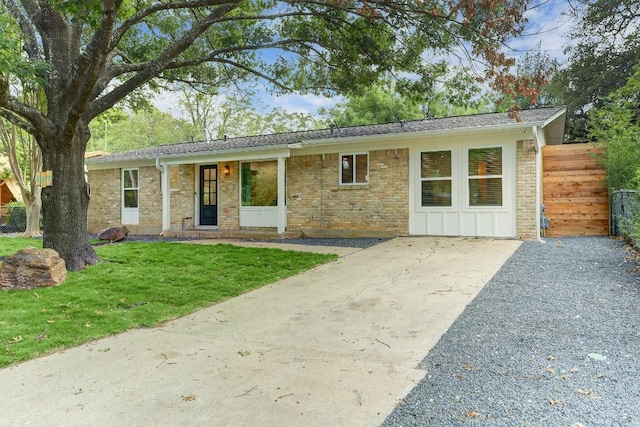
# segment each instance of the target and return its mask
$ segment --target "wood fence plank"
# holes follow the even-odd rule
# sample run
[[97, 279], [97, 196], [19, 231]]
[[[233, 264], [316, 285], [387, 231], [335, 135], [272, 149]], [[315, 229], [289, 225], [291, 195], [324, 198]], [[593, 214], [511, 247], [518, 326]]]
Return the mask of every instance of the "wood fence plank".
[[547, 208], [545, 215], [551, 219], [550, 227], [545, 234], [550, 237], [558, 237], [592, 235], [609, 235], [609, 195], [606, 183], [606, 173], [597, 157], [598, 149], [594, 144], [566, 144], [562, 145], [543, 147], [543, 202]]

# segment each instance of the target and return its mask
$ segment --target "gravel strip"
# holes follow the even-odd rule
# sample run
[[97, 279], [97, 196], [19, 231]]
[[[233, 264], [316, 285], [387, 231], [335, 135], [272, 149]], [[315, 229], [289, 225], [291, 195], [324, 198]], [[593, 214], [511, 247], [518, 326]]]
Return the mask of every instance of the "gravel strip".
[[603, 426], [640, 426], [640, 292], [636, 261], [626, 250], [624, 242], [603, 237], [548, 239], [546, 244], [525, 242], [490, 281], [419, 365], [427, 373], [381, 426], [567, 426], [580, 427]]

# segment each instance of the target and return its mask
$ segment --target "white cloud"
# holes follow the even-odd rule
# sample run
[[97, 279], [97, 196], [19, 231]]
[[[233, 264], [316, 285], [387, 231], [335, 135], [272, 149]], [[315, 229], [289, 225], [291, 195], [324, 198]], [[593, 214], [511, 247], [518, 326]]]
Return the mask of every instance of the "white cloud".
[[510, 40], [509, 46], [512, 50], [511, 55], [518, 57], [523, 56], [526, 52], [536, 48], [539, 43], [542, 51], [546, 53], [551, 57], [561, 61], [565, 59], [564, 50], [568, 43], [567, 33], [571, 30], [572, 21], [568, 13], [569, 4], [564, 0], [539, 0], [538, 3], [531, 4], [529, 9], [526, 14], [528, 21], [525, 31], [520, 37]]

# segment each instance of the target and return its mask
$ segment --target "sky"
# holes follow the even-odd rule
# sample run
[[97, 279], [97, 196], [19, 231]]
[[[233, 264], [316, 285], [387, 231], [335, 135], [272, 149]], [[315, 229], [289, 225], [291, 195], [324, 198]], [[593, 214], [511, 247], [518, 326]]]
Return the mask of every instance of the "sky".
[[[569, 5], [568, 0], [532, 0], [527, 14], [528, 22], [527, 27], [523, 35], [510, 41], [506, 51], [508, 55], [521, 58], [540, 43], [542, 51], [547, 53], [550, 57], [563, 61], [565, 57], [564, 50], [568, 42], [566, 34], [571, 28], [571, 19], [566, 15]], [[266, 90], [259, 93], [261, 107], [257, 107], [258, 111], [262, 108], [280, 108], [290, 113], [297, 112], [306, 113], [319, 117], [318, 109], [332, 107], [341, 98], [327, 98], [318, 96], [290, 94], [279, 96], [270, 95]], [[169, 112], [175, 116], [181, 116], [176, 96], [171, 94], [165, 94], [156, 98], [154, 104], [162, 111]]]

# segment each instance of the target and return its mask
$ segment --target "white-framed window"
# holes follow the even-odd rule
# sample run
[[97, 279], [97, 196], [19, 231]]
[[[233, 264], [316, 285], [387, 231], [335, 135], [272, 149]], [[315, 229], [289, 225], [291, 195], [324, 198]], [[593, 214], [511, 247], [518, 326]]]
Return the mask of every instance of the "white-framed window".
[[138, 208], [139, 198], [138, 199], [139, 191], [138, 169], [122, 169], [122, 183], [123, 205], [124, 208]]
[[503, 148], [499, 147], [468, 148], [468, 205], [471, 207], [494, 207], [503, 205]]
[[241, 206], [277, 206], [278, 196], [278, 168], [277, 161], [257, 161], [252, 162], [241, 162]]
[[339, 156], [340, 160], [340, 164], [339, 168], [340, 172], [340, 185], [361, 185], [368, 184], [368, 153], [355, 153], [353, 154], [342, 154]]
[[452, 207], [453, 178], [452, 173], [452, 160], [453, 158], [451, 150], [441, 150], [439, 151], [429, 151], [420, 153], [420, 161], [421, 203], [421, 207]]

